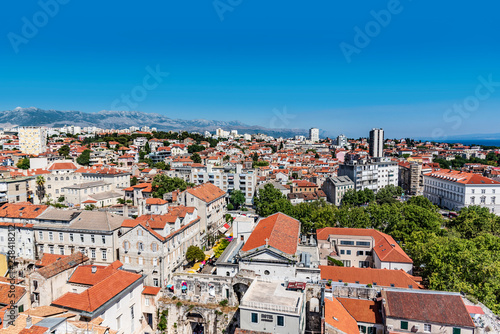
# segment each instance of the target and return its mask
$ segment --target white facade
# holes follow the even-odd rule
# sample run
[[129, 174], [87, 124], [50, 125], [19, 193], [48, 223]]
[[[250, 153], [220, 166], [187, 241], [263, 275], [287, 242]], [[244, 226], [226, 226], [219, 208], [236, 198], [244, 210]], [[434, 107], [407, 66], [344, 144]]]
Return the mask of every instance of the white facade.
[[319, 129], [317, 128], [311, 128], [309, 131], [309, 140], [313, 142], [318, 142], [319, 140]]
[[469, 173], [463, 173], [459, 174], [455, 173], [448, 176], [440, 171], [424, 174], [424, 196], [437, 205], [441, 207], [453, 210], [459, 210], [464, 207], [475, 205], [488, 208], [491, 213], [500, 214], [500, 198], [498, 198], [500, 191], [500, 183], [484, 177], [477, 175], [476, 178], [481, 178], [478, 183], [464, 183], [462, 177], [470, 177]]
[[6, 255], [7, 255], [10, 249], [15, 251], [14, 257], [18, 258], [22, 258], [31, 260], [35, 260], [35, 244], [33, 228], [31, 224], [11, 223], [2, 223], [0, 226], [0, 253]]
[[379, 129], [373, 128], [370, 132], [370, 139], [369, 143], [370, 145], [369, 149], [370, 153], [370, 156], [375, 157], [382, 157], [383, 155], [384, 130], [383, 129]]

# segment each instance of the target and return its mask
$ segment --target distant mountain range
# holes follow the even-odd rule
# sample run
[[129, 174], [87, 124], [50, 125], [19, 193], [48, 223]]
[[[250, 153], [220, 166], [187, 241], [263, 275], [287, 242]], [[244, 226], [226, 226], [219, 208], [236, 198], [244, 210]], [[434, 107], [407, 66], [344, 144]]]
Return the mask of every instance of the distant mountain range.
[[107, 111], [105, 110], [93, 113], [89, 113], [78, 111], [69, 111], [45, 110], [33, 107], [27, 108], [18, 107], [13, 110], [0, 111], [0, 127], [7, 128], [18, 126], [35, 126], [62, 127], [66, 125], [72, 125], [84, 127], [93, 126], [105, 129], [118, 129], [127, 128], [131, 126], [144, 126], [155, 127], [159, 130], [168, 131], [195, 131], [200, 132], [209, 131], [213, 131], [219, 128], [226, 130], [238, 130], [238, 133], [247, 133], [251, 134], [262, 133], [277, 137], [281, 136], [286, 137], [291, 137], [297, 135], [307, 135], [307, 131], [303, 129], [275, 129], [258, 126], [252, 126], [244, 124], [238, 121], [223, 121], [200, 119], [191, 120], [173, 119], [160, 114], [135, 111]]

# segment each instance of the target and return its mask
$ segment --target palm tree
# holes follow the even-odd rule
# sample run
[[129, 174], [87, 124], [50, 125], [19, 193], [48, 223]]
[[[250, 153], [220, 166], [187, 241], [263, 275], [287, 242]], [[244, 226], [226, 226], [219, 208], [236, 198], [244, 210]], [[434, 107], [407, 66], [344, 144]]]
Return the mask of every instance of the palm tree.
[[37, 185], [36, 189], [36, 193], [39, 199], [40, 204], [42, 200], [45, 196], [45, 179], [42, 175], [38, 175], [36, 179], [36, 185]]

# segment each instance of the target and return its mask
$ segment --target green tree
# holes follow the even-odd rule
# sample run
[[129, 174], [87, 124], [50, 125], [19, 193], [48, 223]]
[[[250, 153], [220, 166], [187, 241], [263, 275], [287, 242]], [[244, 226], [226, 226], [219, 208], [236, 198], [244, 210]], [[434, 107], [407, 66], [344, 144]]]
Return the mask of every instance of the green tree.
[[158, 198], [163, 198], [164, 193], [169, 193], [173, 191], [178, 189], [182, 191], [186, 190], [189, 185], [187, 182], [180, 178], [175, 177], [173, 178], [163, 174], [158, 174], [153, 178], [152, 187], [153, 193], [153, 197]]
[[256, 208], [256, 212], [261, 216], [268, 216], [275, 213], [280, 212], [290, 215], [292, 215], [294, 210], [293, 206], [282, 193], [271, 184], [266, 184], [263, 189], [259, 189], [258, 194], [254, 199], [254, 203]]
[[90, 161], [90, 155], [92, 151], [88, 149], [86, 149], [78, 156], [77, 160], [76, 160], [78, 164], [83, 165], [89, 165]]
[[17, 167], [21, 169], [25, 169], [25, 170], [30, 168], [30, 159], [26, 157], [26, 158], [21, 159], [16, 165]]
[[205, 253], [198, 247], [194, 245], [190, 245], [192, 246], [189, 246], [186, 252], [186, 258], [188, 262], [196, 262], [203, 261], [205, 258]]
[[69, 155], [70, 151], [70, 147], [68, 145], [64, 145], [60, 147], [58, 151], [59, 155], [66, 157]]
[[138, 181], [137, 177], [135, 176], [134, 176], [131, 178], [130, 185], [133, 186], [137, 185]]
[[151, 149], [149, 143], [150, 142], [146, 142], [145, 146], [144, 147], [144, 151], [146, 154], [150, 154], [151, 153]]
[[166, 162], [161, 161], [155, 164], [154, 165], [155, 168], [163, 170], [166, 170], [167, 166], [165, 163]]
[[191, 158], [191, 160], [195, 163], [201, 163], [202, 161], [202, 160], [199, 154], [197, 153], [193, 153], [190, 158]]
[[452, 220], [448, 221], [447, 226], [460, 233], [463, 238], [469, 239], [474, 238], [484, 233], [490, 233], [493, 235], [500, 236], [500, 218], [494, 214], [489, 212], [488, 208], [477, 206], [472, 206], [461, 209], [458, 216]]
[[244, 204], [246, 200], [243, 192], [239, 190], [235, 190], [231, 192], [230, 197], [230, 201], [234, 206], [237, 209], [242, 205]]

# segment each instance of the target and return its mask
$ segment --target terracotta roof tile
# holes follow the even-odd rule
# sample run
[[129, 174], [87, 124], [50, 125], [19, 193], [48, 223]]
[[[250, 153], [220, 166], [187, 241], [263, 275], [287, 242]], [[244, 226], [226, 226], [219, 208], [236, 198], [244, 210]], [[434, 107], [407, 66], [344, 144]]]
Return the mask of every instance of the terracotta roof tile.
[[346, 334], [359, 334], [358, 326], [356, 321], [343, 306], [335, 297], [331, 300], [325, 297], [325, 322], [329, 325], [341, 331]]
[[338, 266], [319, 266], [321, 273], [321, 278], [327, 280], [347, 282], [347, 283], [370, 284], [376, 283], [377, 286], [404, 288], [409, 288], [410, 286], [415, 289], [419, 289], [423, 288], [419, 283], [414, 280], [413, 276], [409, 275], [403, 270], [378, 269], [370, 268], [342, 267]]
[[380, 302], [375, 301], [371, 300], [367, 300], [348, 298], [337, 298], [337, 299], [357, 322], [361, 322], [375, 324], [383, 324], [381, 313], [381, 307]]
[[382, 297], [386, 300], [385, 311], [386, 316], [390, 318], [406, 319], [421, 322], [442, 324], [463, 327], [468, 327], [473, 328], [474, 324], [460, 295], [443, 293], [438, 292], [433, 293], [404, 292], [383, 290]]
[[146, 286], [145, 286], [142, 292], [142, 294], [149, 295], [156, 295], [160, 292], [161, 288], [160, 287]]
[[30, 219], [38, 217], [42, 213], [49, 207], [46, 205], [33, 205], [30, 203], [23, 204], [17, 203], [7, 203], [0, 208], [0, 218], [23, 218]]
[[186, 190], [187, 192], [196, 197], [202, 200], [207, 203], [209, 203], [217, 199], [226, 195], [226, 192], [211, 183], [206, 183], [196, 187]]
[[296, 254], [300, 230], [300, 222], [297, 220], [289, 216], [279, 212], [261, 220], [257, 225], [241, 250], [245, 252], [250, 251], [256, 248], [261, 247], [266, 245], [266, 239], [269, 246], [288, 254]]
[[79, 252], [75, 252], [69, 256], [61, 259], [49, 265], [44, 267], [37, 270], [36, 271], [44, 277], [49, 278], [54, 276], [66, 270], [74, 267], [89, 260], [87, 256]]
[[43, 253], [43, 255], [41, 259], [40, 259], [36, 262], [36, 266], [40, 267], [44, 267], [52, 264], [57, 261], [61, 259], [70, 256], [68, 255], [61, 255], [57, 254]]

